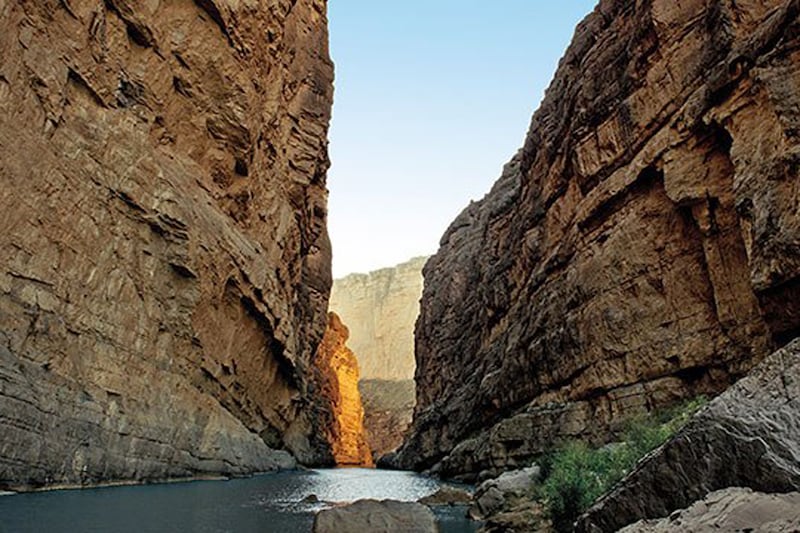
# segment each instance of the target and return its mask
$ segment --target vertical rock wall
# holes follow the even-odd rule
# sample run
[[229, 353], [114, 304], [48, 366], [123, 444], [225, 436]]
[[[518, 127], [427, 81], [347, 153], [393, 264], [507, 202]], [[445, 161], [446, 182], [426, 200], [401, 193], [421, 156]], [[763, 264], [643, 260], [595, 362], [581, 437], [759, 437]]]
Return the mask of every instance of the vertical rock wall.
[[604, 0], [579, 26], [539, 110], [535, 114], [526, 141], [486, 198], [466, 208], [443, 236], [439, 252], [426, 264], [422, 312], [416, 328], [417, 402], [412, 430], [399, 457], [399, 464], [420, 469], [435, 466], [442, 474], [474, 477], [478, 472], [504, 470], [527, 460], [566, 437], [606, 440], [627, 416], [701, 393], [714, 394], [726, 388], [772, 349], [800, 334], [800, 192], [798, 170], [800, 107], [799, 3], [793, 0], [739, 1]]
[[347, 346], [349, 330], [335, 313], [329, 313], [327, 329], [317, 352], [315, 363], [315, 375], [321, 396], [330, 400], [331, 421], [326, 424], [326, 436], [331, 445], [334, 462], [338, 465], [363, 466], [373, 466], [372, 457], [365, 437], [364, 412], [359, 391], [359, 366], [355, 355]]
[[419, 303], [423, 286], [422, 269], [428, 258], [418, 257], [393, 267], [384, 268], [365, 274], [353, 274], [334, 280], [330, 300], [330, 309], [340, 315], [351, 331], [350, 345], [359, 359], [362, 380], [386, 380], [399, 381], [413, 379], [415, 366], [413, 328], [419, 312]]
[[17, 0], [0, 0], [0, 368], [0, 486], [16, 487], [250, 472], [292, 463], [284, 448], [306, 464], [327, 460], [331, 455], [318, 423], [320, 409], [309, 386], [309, 363], [324, 330], [330, 279], [330, 249], [326, 229], [327, 130], [332, 98], [332, 65], [328, 57], [325, 1], [321, 0]]

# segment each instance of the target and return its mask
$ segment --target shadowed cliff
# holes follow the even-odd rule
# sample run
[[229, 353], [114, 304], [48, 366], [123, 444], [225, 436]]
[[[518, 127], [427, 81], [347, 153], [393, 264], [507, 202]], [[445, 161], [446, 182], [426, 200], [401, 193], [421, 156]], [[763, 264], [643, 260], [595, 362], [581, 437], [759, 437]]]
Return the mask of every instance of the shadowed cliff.
[[293, 457], [311, 464], [330, 460], [330, 447], [323, 437], [318, 400], [308, 388], [311, 359], [323, 334], [330, 283], [330, 249], [326, 228], [327, 131], [331, 108], [333, 67], [328, 57], [326, 7], [324, 0], [280, 0], [266, 4], [226, 0], [134, 2], [130, 0], [0, 1], [0, 251], [0, 487], [89, 484], [109, 480], [139, 481], [202, 475], [240, 474], [294, 465]]

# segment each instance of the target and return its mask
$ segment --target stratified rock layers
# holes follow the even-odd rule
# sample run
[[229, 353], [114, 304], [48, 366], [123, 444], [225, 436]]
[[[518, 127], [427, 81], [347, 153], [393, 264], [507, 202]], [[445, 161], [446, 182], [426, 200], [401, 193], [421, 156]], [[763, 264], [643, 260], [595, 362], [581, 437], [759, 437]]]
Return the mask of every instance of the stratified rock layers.
[[330, 250], [326, 229], [327, 130], [332, 98], [332, 65], [328, 57], [325, 0], [277, 0], [267, 3], [226, 0], [128, 0], [0, 1], [0, 294], [0, 486], [27, 486], [243, 473], [291, 464], [290, 456], [267, 447], [284, 448], [308, 464], [330, 460], [330, 450], [317, 426], [320, 407], [308, 389], [309, 363], [324, 330], [330, 279]]
[[427, 258], [419, 257], [393, 267], [381, 269], [365, 274], [352, 274], [334, 281], [330, 298], [330, 309], [338, 314], [350, 329], [351, 337], [350, 346], [358, 357], [362, 379], [400, 381], [413, 379], [415, 370], [414, 347], [414, 325], [418, 316], [423, 284], [422, 270]]
[[439, 252], [426, 264], [422, 311], [416, 328], [417, 400], [413, 428], [399, 456], [400, 465], [421, 469], [435, 465], [444, 476], [513, 468], [565, 437], [606, 439], [628, 415], [702, 393], [716, 394], [776, 347], [800, 333], [800, 193], [798, 132], [800, 128], [800, 45], [797, 1], [652, 0], [644, 2], [605, 0], [579, 26], [521, 149], [484, 200], [468, 206], [443, 236]]
[[362, 466], [372, 466], [372, 456], [366, 440], [364, 424], [364, 412], [359, 391], [359, 366], [355, 355], [347, 346], [349, 330], [335, 313], [329, 313], [327, 328], [318, 349], [315, 361], [315, 373], [320, 395], [330, 401], [331, 420], [326, 425], [326, 436], [331, 445], [334, 460], [337, 465]]

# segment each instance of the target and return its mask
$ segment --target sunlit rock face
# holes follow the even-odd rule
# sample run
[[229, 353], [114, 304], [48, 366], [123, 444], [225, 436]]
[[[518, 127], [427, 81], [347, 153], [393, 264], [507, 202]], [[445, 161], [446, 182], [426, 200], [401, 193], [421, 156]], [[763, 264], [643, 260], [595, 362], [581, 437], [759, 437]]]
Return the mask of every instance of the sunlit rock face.
[[330, 401], [331, 422], [326, 424], [326, 436], [331, 445], [334, 460], [337, 465], [362, 466], [372, 466], [373, 462], [370, 450], [367, 444], [364, 426], [364, 412], [358, 387], [359, 377], [359, 366], [355, 355], [347, 346], [349, 334], [348, 329], [335, 313], [328, 313], [328, 325], [318, 350], [315, 362], [315, 373], [320, 395]]
[[350, 345], [358, 358], [361, 374], [360, 389], [364, 404], [367, 438], [376, 459], [398, 447], [410, 423], [414, 404], [414, 376], [415, 366], [413, 341], [414, 327], [419, 311], [419, 302], [422, 292], [422, 269], [427, 258], [419, 257], [393, 267], [385, 268], [365, 274], [353, 274], [334, 280], [329, 308], [341, 316], [350, 329]]
[[330, 250], [326, 228], [327, 131], [331, 108], [333, 68], [328, 56], [325, 0], [279, 0], [264, 2], [229, 0], [0, 0], [0, 343], [0, 486], [82, 484], [110, 480], [150, 480], [184, 476], [246, 473], [293, 464], [288, 451], [304, 463], [328, 462], [331, 453], [318, 420], [318, 398], [308, 389], [311, 361], [325, 328], [330, 278]]
[[717, 394], [749, 370], [758, 360], [800, 333], [800, 199], [798, 153], [800, 63], [797, 2], [780, 0], [732, 2], [708, 0], [636, 2], [604, 0], [579, 26], [521, 148], [487, 196], [466, 208], [443, 236], [440, 250], [424, 267], [425, 287], [416, 331], [417, 403], [412, 430], [399, 456], [399, 465], [421, 469], [435, 466], [442, 474], [471, 476], [515, 467], [566, 437], [605, 441], [628, 416], [698, 394]]
[[351, 331], [350, 345], [359, 359], [362, 379], [400, 381], [413, 379], [415, 370], [414, 347], [414, 326], [419, 313], [419, 303], [422, 293], [422, 270], [427, 258], [419, 257], [393, 267], [385, 268], [365, 274], [353, 274], [334, 280], [330, 300], [330, 309], [340, 315]]

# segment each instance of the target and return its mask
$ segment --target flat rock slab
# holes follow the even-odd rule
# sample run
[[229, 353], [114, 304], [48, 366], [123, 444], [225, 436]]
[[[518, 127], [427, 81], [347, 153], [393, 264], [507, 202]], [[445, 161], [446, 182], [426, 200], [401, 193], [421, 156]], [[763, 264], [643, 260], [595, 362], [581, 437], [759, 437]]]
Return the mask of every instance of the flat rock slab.
[[674, 513], [667, 519], [640, 521], [621, 530], [625, 533], [664, 533], [673, 531], [696, 532], [715, 530], [720, 531], [758, 531], [764, 533], [794, 532], [800, 530], [800, 492], [784, 494], [764, 494], [741, 488], [732, 488], [714, 492], [686, 509]]
[[411, 532], [438, 532], [435, 516], [429, 508], [419, 503], [413, 502], [402, 502], [391, 500], [376, 501], [378, 500], [359, 500], [351, 504], [321, 511], [316, 515], [313, 529], [314, 533]]

